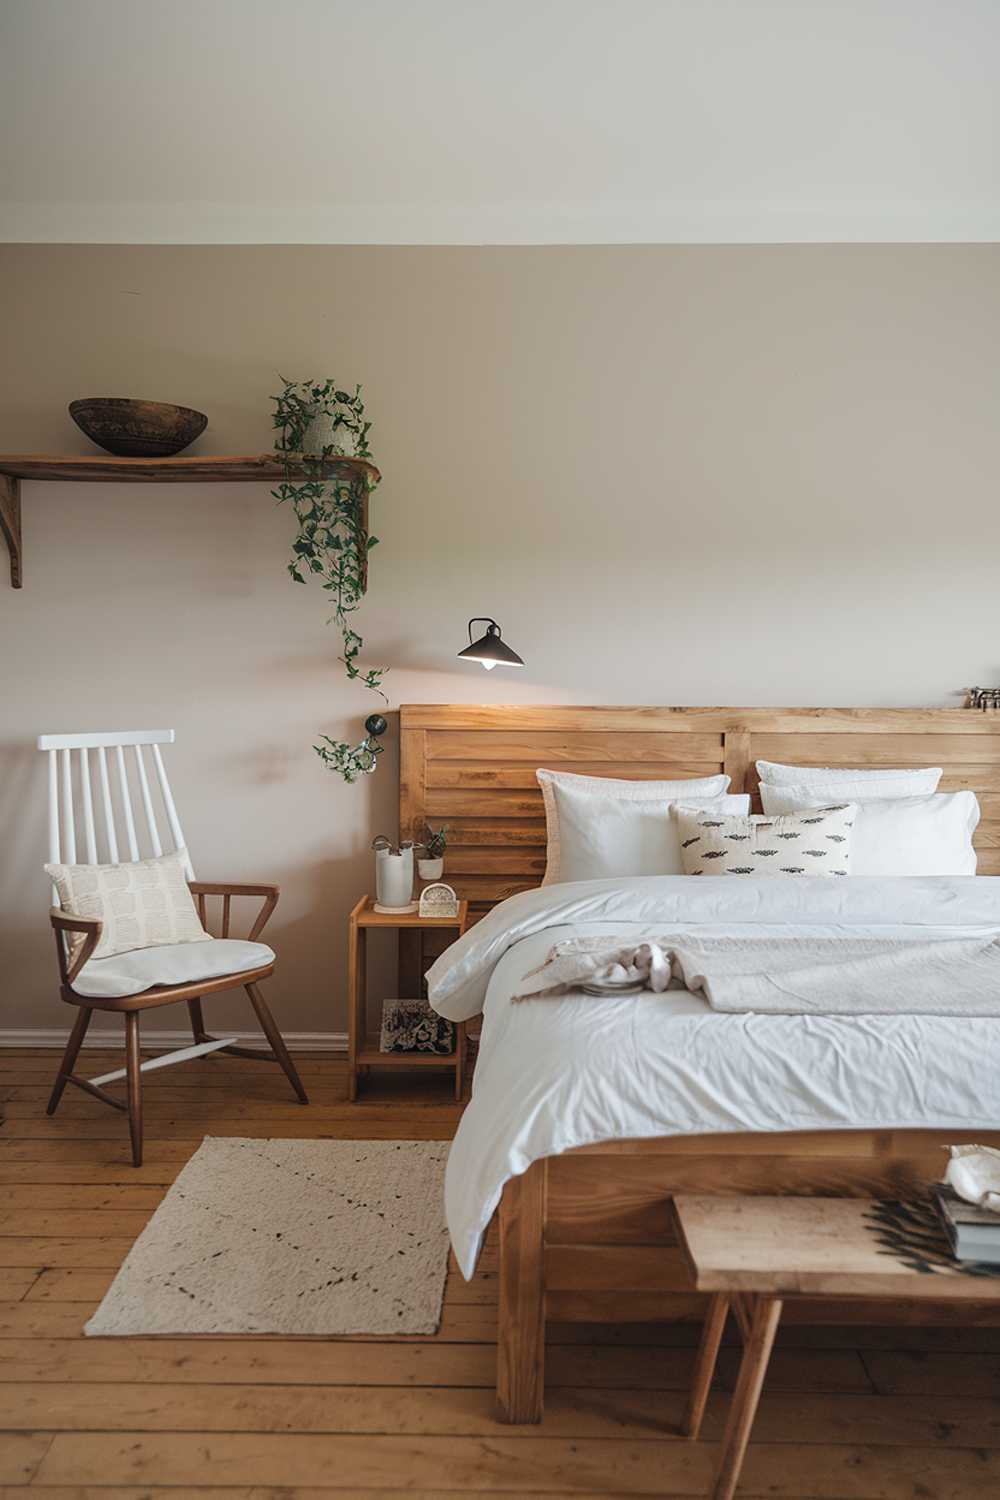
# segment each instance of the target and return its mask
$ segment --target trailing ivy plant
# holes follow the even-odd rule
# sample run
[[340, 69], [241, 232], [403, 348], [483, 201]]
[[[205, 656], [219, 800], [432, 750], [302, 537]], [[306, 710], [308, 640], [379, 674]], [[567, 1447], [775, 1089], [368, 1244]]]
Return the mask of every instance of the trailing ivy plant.
[[360, 775], [371, 774], [376, 768], [377, 756], [383, 752], [384, 747], [378, 743], [378, 739], [387, 729], [387, 720], [381, 715], [375, 714], [368, 717], [365, 722], [366, 736], [357, 746], [352, 747], [342, 742], [336, 742], [327, 736], [320, 736], [324, 743], [313, 747], [328, 768], [340, 774], [347, 783], [354, 783]]
[[[369, 476], [347, 477], [336, 475], [333, 460], [343, 455], [370, 458], [368, 438], [372, 424], [366, 420], [360, 385], [350, 395], [331, 380], [294, 382], [282, 378], [283, 390], [274, 400], [275, 449], [283, 465], [283, 479], [272, 493], [279, 503], [291, 503], [298, 524], [287, 569], [294, 582], [305, 584], [309, 575], [318, 578], [334, 604], [331, 620], [340, 628], [343, 649], [342, 658], [349, 681], [357, 680], [388, 702], [381, 686], [385, 668], [363, 669], [357, 664], [364, 642], [351, 621], [363, 598], [368, 555], [378, 538], [368, 535], [364, 523], [364, 500], [375, 484]], [[322, 736], [324, 743], [313, 747], [327, 766], [351, 782], [374, 769], [375, 761], [368, 740], [355, 747]], [[330, 439], [319, 451], [304, 453], [310, 427], [324, 420]]]

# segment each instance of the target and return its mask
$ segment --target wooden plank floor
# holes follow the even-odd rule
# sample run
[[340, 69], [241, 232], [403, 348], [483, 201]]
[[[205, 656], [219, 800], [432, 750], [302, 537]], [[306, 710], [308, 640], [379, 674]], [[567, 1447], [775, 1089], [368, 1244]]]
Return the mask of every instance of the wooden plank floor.
[[[434, 1338], [316, 1340], [213, 1338], [84, 1340], [81, 1331], [135, 1237], [204, 1135], [448, 1139], [460, 1115], [439, 1079], [379, 1080], [376, 1092], [350, 1107], [343, 1061], [311, 1055], [299, 1061], [313, 1104], [297, 1106], [277, 1068], [218, 1056], [148, 1076], [145, 1165], [130, 1168], [124, 1118], [70, 1090], [53, 1121], [43, 1113], [58, 1054], [0, 1051], [0, 1498], [137, 1500], [170, 1495], [200, 1500], [307, 1500], [324, 1496], [552, 1496], [705, 1496], [725, 1410], [725, 1393], [712, 1394], [702, 1441], [691, 1445], [675, 1435], [691, 1370], [696, 1329], [684, 1324], [552, 1327], [548, 1357], [546, 1418], [541, 1428], [511, 1429], [495, 1421], [493, 1402], [496, 1265], [493, 1243], [473, 1284], [449, 1274], [442, 1327]], [[801, 1500], [984, 1500], [1000, 1495], [1000, 1330], [790, 1326], [782, 1332], [763, 1399], [740, 1496]], [[83, 1073], [99, 1073], [114, 1064], [109, 1054], [85, 1051]], [[731, 1389], [737, 1351], [729, 1346], [722, 1361], [723, 1384]]]

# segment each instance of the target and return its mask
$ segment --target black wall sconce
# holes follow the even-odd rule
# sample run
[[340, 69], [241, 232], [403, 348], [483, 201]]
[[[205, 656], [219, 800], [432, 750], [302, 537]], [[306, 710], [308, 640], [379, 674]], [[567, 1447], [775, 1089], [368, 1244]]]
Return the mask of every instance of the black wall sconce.
[[[524, 667], [523, 659], [501, 639], [501, 630], [496, 621], [488, 617], [475, 617], [468, 622], [469, 645], [457, 654], [460, 659], [479, 662], [486, 670], [491, 670], [497, 665]], [[473, 640], [473, 626], [481, 623], [487, 626], [486, 633], [477, 640]]]

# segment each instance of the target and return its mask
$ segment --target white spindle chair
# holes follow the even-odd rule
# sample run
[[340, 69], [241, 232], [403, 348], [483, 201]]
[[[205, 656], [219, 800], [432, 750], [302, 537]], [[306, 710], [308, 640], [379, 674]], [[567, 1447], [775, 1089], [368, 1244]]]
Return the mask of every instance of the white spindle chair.
[[[183, 850], [190, 888], [205, 926], [209, 896], [222, 900], [222, 936], [215, 944], [203, 943], [140, 950], [147, 981], [141, 988], [124, 984], [128, 991], [90, 994], [73, 987], [90, 961], [90, 975], [115, 959], [91, 959], [100, 938], [102, 923], [61, 910], [55, 891], [50, 918], [55, 936], [63, 999], [79, 1008], [47, 1108], [53, 1115], [69, 1082], [113, 1107], [128, 1112], [134, 1165], [142, 1162], [141, 1073], [217, 1050], [279, 1063], [303, 1105], [308, 1101], [296, 1069], [257, 984], [274, 973], [274, 953], [256, 940], [277, 904], [278, 886], [196, 882], [160, 748], [174, 742], [174, 730], [137, 731], [40, 735], [37, 744], [48, 756], [50, 863], [125, 863]], [[238, 1047], [232, 1037], [215, 1038], [205, 1031], [200, 997], [235, 987], [245, 988], [271, 1051]], [[73, 1070], [94, 1010], [124, 1013], [126, 1030], [126, 1067], [91, 1079], [79, 1078]], [[194, 1045], [141, 1062], [139, 1012], [182, 1001], [187, 1003]], [[263, 903], [245, 943], [229, 939], [232, 897], [262, 897]], [[185, 959], [204, 972], [181, 983], [157, 982], [156, 969], [180, 946], [186, 948]], [[67, 952], [70, 933], [84, 934], [83, 947], [71, 965]], [[103, 1086], [127, 1078], [127, 1106]]]

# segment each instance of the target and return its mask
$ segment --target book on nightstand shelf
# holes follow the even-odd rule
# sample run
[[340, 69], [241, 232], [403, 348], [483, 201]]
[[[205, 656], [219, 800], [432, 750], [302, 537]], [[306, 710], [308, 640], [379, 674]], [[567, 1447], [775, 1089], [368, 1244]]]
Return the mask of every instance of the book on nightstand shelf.
[[1000, 1265], [1000, 1214], [965, 1201], [946, 1184], [933, 1184], [931, 1189], [933, 1198], [953, 1252], [957, 1259], [975, 1261]]

